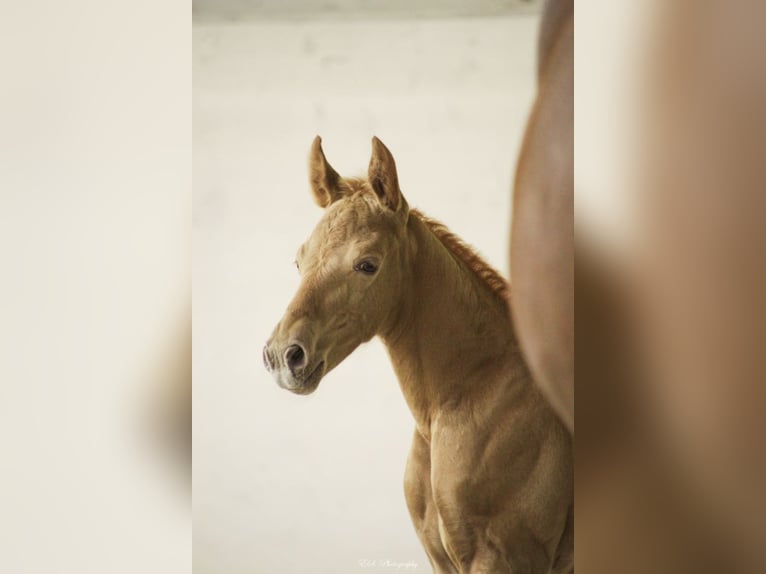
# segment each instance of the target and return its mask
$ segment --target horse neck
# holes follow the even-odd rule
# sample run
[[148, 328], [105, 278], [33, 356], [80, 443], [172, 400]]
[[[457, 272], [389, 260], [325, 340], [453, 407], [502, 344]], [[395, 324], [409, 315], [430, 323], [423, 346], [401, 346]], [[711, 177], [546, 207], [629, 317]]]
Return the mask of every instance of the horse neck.
[[482, 385], [492, 384], [516, 346], [506, 303], [465, 263], [444, 245], [420, 218], [412, 214], [408, 226], [410, 246], [402, 298], [395, 323], [382, 337], [390, 356], [402, 390], [419, 427], [429, 426], [431, 419], [440, 406], [481, 390]]

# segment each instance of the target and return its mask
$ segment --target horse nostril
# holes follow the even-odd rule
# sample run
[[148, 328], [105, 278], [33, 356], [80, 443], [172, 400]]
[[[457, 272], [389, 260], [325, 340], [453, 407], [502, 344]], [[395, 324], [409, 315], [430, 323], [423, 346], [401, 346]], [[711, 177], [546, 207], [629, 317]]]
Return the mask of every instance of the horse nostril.
[[293, 372], [305, 365], [306, 359], [304, 348], [297, 344], [292, 344], [285, 350], [284, 358], [287, 365], [291, 372]]

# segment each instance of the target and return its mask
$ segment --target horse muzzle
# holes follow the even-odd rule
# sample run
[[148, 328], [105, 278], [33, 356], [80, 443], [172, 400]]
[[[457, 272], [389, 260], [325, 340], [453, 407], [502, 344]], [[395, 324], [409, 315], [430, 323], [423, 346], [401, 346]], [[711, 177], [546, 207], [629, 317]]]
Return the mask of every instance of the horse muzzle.
[[276, 350], [270, 341], [263, 349], [263, 362], [265, 367], [272, 375], [279, 386], [296, 394], [310, 394], [316, 389], [325, 372], [325, 361], [312, 361], [304, 345], [298, 342], [293, 342], [283, 349]]

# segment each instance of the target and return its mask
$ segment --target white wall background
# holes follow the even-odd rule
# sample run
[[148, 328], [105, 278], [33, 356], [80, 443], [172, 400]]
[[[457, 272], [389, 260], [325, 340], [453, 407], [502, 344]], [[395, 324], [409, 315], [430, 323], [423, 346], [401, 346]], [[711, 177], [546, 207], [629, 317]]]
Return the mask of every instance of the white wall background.
[[287, 0], [193, 0], [193, 12], [195, 20], [218, 21], [232, 21], [278, 19], [348, 19], [384, 17], [388, 18], [453, 17], [490, 16], [527, 14], [536, 13], [540, 8], [543, 0], [363, 0]]
[[[299, 283], [293, 254], [321, 216], [308, 192], [306, 158], [313, 135], [322, 134], [328, 159], [342, 175], [366, 173], [372, 134], [380, 136], [397, 158], [400, 182], [409, 204], [443, 220], [506, 274], [512, 174], [527, 114], [533, 98], [537, 15], [496, 19], [384, 20], [213, 23], [197, 22], [194, 29], [194, 171], [193, 283], [194, 399], [194, 565], [196, 574], [361, 572], [360, 559], [418, 563], [417, 572], [431, 571], [409, 519], [403, 495], [402, 478], [413, 425], [382, 345], [377, 340], [359, 349], [324, 380], [314, 395], [300, 398], [278, 388], [261, 365], [261, 348]], [[390, 569], [379, 562], [373, 571]]]

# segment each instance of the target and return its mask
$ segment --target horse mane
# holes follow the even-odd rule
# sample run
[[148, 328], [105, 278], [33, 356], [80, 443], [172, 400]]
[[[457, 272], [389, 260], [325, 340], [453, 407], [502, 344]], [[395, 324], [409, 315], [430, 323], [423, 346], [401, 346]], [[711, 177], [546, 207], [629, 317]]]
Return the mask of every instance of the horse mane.
[[[503, 276], [481, 257], [477, 251], [455, 234], [443, 223], [427, 216], [417, 209], [410, 209], [410, 215], [414, 215], [425, 224], [428, 228], [450, 252], [465, 264], [467, 268], [479, 277], [497, 297], [506, 300], [510, 290], [509, 283]], [[366, 179], [361, 177], [343, 178], [340, 183], [341, 188], [347, 195], [358, 194], [374, 194], [371, 187]]]
[[448, 250], [460, 260], [487, 285], [496, 296], [506, 300], [510, 289], [508, 281], [496, 270], [480, 256], [478, 252], [456, 235], [443, 223], [427, 216], [417, 209], [411, 209], [409, 215], [414, 215], [420, 219]]

